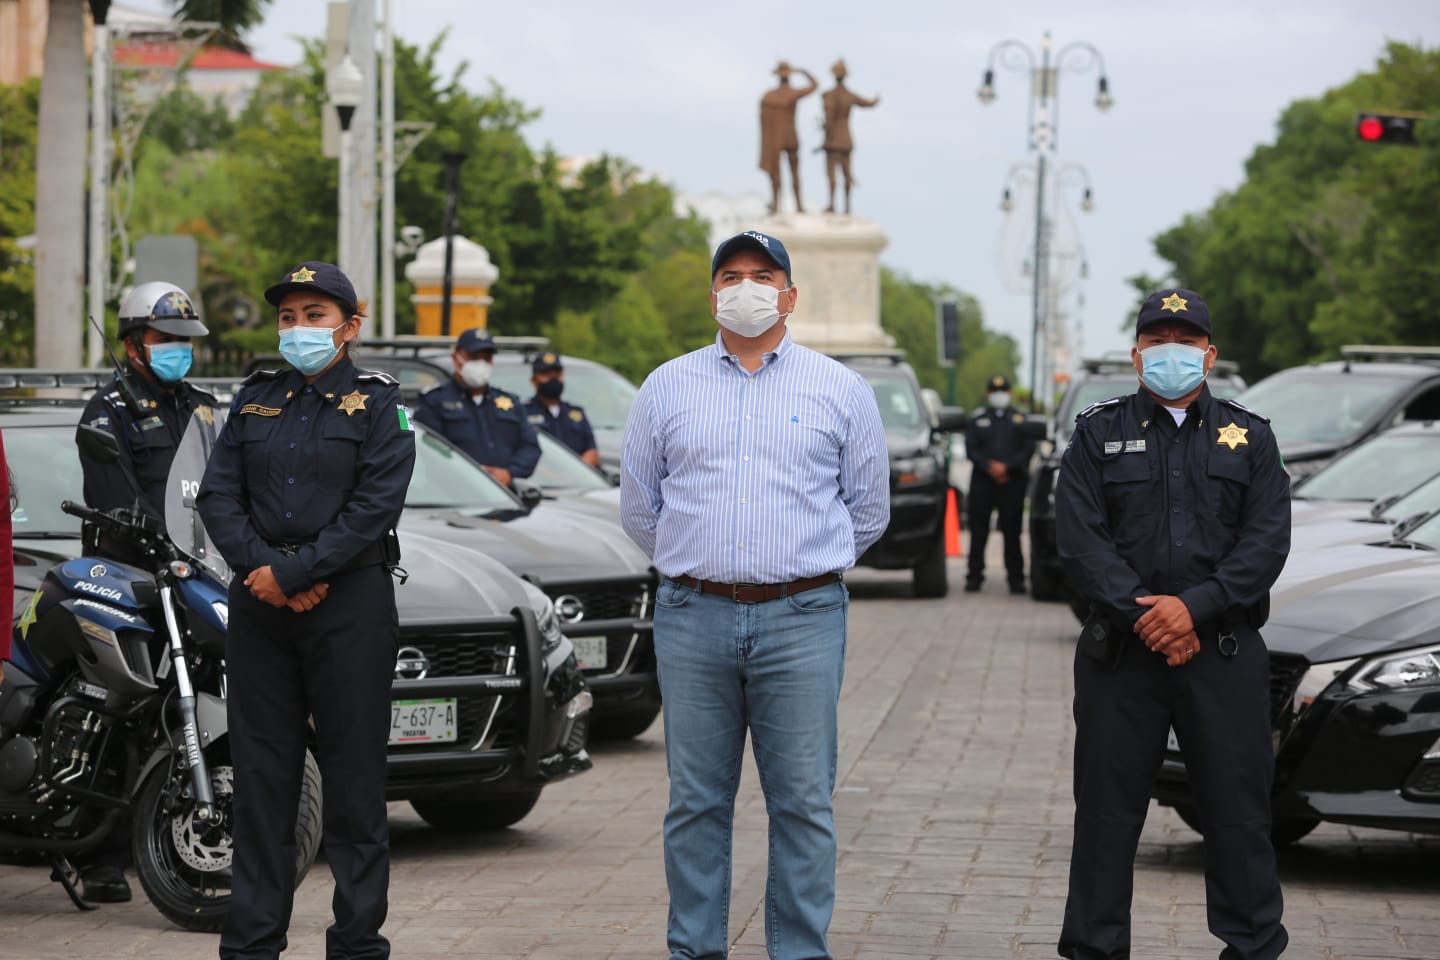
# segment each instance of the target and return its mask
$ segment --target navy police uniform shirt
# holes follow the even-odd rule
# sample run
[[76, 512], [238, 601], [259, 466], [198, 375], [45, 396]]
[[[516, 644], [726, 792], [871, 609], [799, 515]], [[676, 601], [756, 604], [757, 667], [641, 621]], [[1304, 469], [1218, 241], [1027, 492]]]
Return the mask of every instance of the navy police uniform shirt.
[[1002, 462], [1006, 467], [1011, 478], [1024, 477], [1035, 450], [1035, 441], [1024, 434], [1025, 414], [1011, 409], [1001, 409], [988, 407], [977, 408], [971, 415], [966, 426], [966, 456], [979, 469], [975, 476], [989, 478], [983, 471], [991, 460]]
[[419, 399], [414, 419], [439, 433], [480, 464], [506, 469], [516, 478], [526, 478], [532, 474], [540, 456], [537, 435], [518, 397], [492, 385], [476, 401], [469, 390], [453, 379], [425, 390]]
[[[415, 461], [415, 443], [397, 381], [386, 374], [358, 370], [346, 356], [309, 385], [298, 371], [259, 371], [248, 378], [237, 395], [207, 468], [196, 505], [221, 554], [240, 575], [269, 564], [281, 589], [288, 597], [339, 571], [365, 549], [380, 542], [399, 519]], [[284, 544], [294, 555], [283, 554], [275, 545]]]
[[81, 415], [81, 423], [106, 429], [119, 439], [120, 459], [113, 463], [100, 463], [81, 452], [79, 457], [82, 467], [85, 504], [100, 511], [131, 506], [136, 500], [126, 472], [135, 479], [140, 489], [140, 508], [163, 525], [168, 474], [179, 445], [196, 409], [217, 407], [217, 398], [182, 381], [171, 389], [153, 383], [129, 369], [124, 375], [141, 409], [133, 412], [124, 400], [117, 379], [95, 392]]
[[597, 448], [593, 430], [582, 408], [563, 401], [559, 401], [557, 410], [553, 415], [541, 397], [537, 396], [526, 402], [525, 409], [529, 422], [538, 429], [546, 432], [578, 454]]
[[1213, 398], [1207, 386], [1189, 407], [1181, 424], [1146, 391], [1098, 403], [1081, 412], [1062, 460], [1055, 490], [1057, 541], [1067, 577], [1108, 619], [1132, 625], [1144, 611], [1134, 598], [1153, 594], [1176, 595], [1185, 603], [1197, 627], [1237, 621], [1247, 612], [1268, 610], [1268, 590], [1280, 573], [1289, 552], [1291, 521], [1288, 478], [1268, 420], [1233, 401]]

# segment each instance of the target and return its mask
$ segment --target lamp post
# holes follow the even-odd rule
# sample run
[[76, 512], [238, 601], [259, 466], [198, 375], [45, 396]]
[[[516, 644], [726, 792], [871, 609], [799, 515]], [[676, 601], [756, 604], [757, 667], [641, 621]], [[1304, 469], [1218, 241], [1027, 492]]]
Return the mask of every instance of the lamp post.
[[95, 322], [87, 325], [85, 363], [91, 367], [100, 366], [104, 346], [100, 331], [104, 324], [110, 272], [110, 232], [108, 214], [111, 130], [110, 123], [110, 39], [107, 18], [111, 0], [89, 0], [94, 25], [93, 38], [90, 121], [91, 125], [88, 260], [88, 312]]
[[350, 235], [352, 160], [351, 123], [363, 92], [364, 76], [348, 54], [326, 77], [327, 94], [337, 113], [341, 129], [338, 194], [338, 238], [337, 261], [341, 269], [348, 272], [353, 266], [351, 262], [351, 239]]
[[1031, 96], [1029, 106], [1029, 149], [1036, 154], [1036, 207], [1032, 288], [1032, 322], [1030, 360], [1031, 409], [1037, 409], [1039, 390], [1037, 375], [1038, 346], [1045, 320], [1045, 305], [1049, 254], [1046, 231], [1045, 191], [1047, 158], [1054, 153], [1058, 136], [1058, 80], [1061, 67], [1079, 55], [1084, 58], [1076, 63], [1075, 69], [1083, 71], [1093, 63], [1098, 66], [1099, 76], [1095, 105], [1101, 111], [1107, 111], [1113, 104], [1101, 54], [1093, 45], [1083, 42], [1069, 43], [1052, 55], [1051, 37], [1047, 31], [1043, 36], [1039, 58], [1027, 45], [1013, 39], [1000, 42], [991, 51], [977, 96], [986, 106], [995, 100], [994, 76], [997, 63], [1011, 70], [1029, 72], [1031, 79]]
[[448, 337], [451, 333], [451, 318], [453, 291], [454, 238], [456, 228], [459, 182], [459, 170], [467, 155], [459, 151], [449, 151], [442, 155], [445, 166], [445, 192], [446, 196], [444, 212], [444, 261], [442, 285], [441, 334]]

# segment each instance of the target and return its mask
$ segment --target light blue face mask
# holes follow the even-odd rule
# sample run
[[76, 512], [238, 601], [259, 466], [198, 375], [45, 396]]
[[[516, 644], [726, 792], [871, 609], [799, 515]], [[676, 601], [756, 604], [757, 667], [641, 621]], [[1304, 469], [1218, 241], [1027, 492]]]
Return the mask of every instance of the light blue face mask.
[[1206, 376], [1204, 363], [1208, 350], [1179, 343], [1165, 343], [1141, 350], [1142, 367], [1141, 382], [1152, 392], [1163, 399], [1172, 400], [1185, 396], [1200, 386]]
[[161, 383], [171, 384], [178, 383], [190, 371], [193, 360], [193, 349], [190, 343], [172, 342], [148, 345], [149, 361], [149, 369]]
[[325, 369], [340, 350], [334, 345], [333, 334], [338, 327], [295, 326], [279, 332], [279, 347], [283, 358], [302, 374], [311, 376]]

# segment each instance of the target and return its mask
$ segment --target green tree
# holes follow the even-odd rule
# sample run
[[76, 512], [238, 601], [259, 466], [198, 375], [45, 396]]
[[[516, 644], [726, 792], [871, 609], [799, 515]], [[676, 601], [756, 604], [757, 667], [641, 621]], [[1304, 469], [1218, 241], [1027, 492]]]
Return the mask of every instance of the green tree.
[[34, 306], [33, 250], [20, 248], [19, 238], [33, 235], [35, 227], [34, 195], [35, 189], [37, 119], [39, 106], [40, 82], [33, 80], [20, 85], [0, 86], [0, 202], [0, 363], [15, 366], [29, 365], [33, 362]]
[[[1258, 147], [1247, 162], [1245, 183], [1220, 197], [1204, 214], [1193, 214], [1155, 239], [1155, 251], [1172, 266], [1171, 281], [1203, 293], [1218, 324], [1217, 339], [1226, 356], [1240, 361], [1244, 374], [1252, 380], [1278, 369], [1335, 354], [1341, 345], [1352, 342], [1428, 344], [1440, 342], [1429, 299], [1440, 280], [1440, 225], [1434, 213], [1440, 205], [1440, 52], [1391, 42], [1376, 68], [1315, 99], [1295, 101], [1281, 115], [1275, 142]], [[1353, 125], [1357, 110], [1411, 110], [1437, 118], [1422, 122], [1419, 148], [1380, 146], [1357, 141]], [[1132, 281], [1139, 287], [1154, 280], [1143, 276]]]

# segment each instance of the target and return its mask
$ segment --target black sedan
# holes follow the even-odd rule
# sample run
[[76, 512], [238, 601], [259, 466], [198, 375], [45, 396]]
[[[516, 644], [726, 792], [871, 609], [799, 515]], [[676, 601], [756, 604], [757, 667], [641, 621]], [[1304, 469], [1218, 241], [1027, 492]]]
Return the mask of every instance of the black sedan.
[[[1273, 593], [1271, 618], [1263, 632], [1269, 652], [1272, 737], [1276, 752], [1273, 837], [1278, 845], [1296, 841], [1322, 821], [1440, 834], [1440, 518], [1438, 514], [1395, 541], [1317, 551], [1303, 572], [1289, 570]], [[1199, 830], [1183, 761], [1173, 737], [1153, 795]]]

